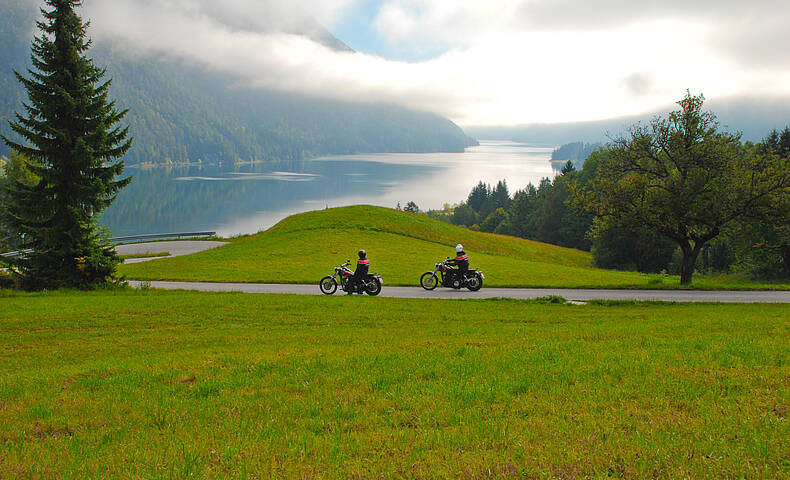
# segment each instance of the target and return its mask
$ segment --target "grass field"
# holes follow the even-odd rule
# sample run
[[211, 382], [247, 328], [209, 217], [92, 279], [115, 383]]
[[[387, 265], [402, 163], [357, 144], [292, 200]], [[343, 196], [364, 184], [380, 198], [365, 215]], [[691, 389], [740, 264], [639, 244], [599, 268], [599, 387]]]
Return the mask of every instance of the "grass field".
[[[364, 248], [369, 252], [373, 270], [382, 275], [386, 285], [417, 285], [421, 274], [449, 255], [454, 255], [454, 245], [462, 243], [471, 257], [472, 267], [485, 271], [487, 286], [515, 287], [620, 288], [679, 288], [679, 278], [597, 269], [590, 267], [592, 259], [589, 253], [512, 237], [475, 232], [447, 224], [422, 216], [378, 207], [356, 206], [300, 214], [288, 218], [264, 233], [233, 239], [231, 245], [194, 255], [121, 266], [120, 273], [134, 279], [236, 282], [289, 283], [314, 283], [348, 258], [355, 262], [357, 249]], [[732, 277], [696, 278], [694, 288], [717, 289], [789, 289], [789, 284], [759, 284]]]
[[230, 478], [787, 478], [790, 474], [790, 312], [786, 305], [705, 305], [631, 304], [564, 306], [504, 300], [446, 301], [121, 291], [117, 292], [28, 294], [0, 293], [0, 478]]

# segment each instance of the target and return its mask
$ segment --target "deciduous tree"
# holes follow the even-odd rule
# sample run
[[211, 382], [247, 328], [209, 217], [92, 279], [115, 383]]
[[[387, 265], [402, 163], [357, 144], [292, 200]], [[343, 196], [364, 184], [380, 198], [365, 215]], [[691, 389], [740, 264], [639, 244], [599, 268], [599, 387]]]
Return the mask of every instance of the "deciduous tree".
[[776, 207], [790, 192], [790, 164], [787, 159], [775, 154], [750, 155], [742, 146], [739, 135], [721, 131], [714, 114], [703, 110], [704, 97], [688, 94], [678, 104], [680, 109], [672, 112], [665, 118], [656, 118], [647, 126], [638, 125], [631, 128], [628, 134], [613, 141], [609, 147], [610, 153], [598, 168], [596, 177], [589, 187], [577, 191], [576, 200], [583, 208], [597, 216], [597, 221], [606, 227], [647, 228], [674, 241], [682, 250], [681, 284], [691, 284], [696, 260], [703, 247], [739, 219], [767, 217], [773, 214]]

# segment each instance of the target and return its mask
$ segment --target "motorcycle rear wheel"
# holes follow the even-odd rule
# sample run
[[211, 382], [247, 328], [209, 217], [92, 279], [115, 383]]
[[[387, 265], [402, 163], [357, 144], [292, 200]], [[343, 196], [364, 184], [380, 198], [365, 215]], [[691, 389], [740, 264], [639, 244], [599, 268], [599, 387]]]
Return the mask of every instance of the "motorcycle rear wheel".
[[327, 295], [331, 295], [334, 294], [338, 286], [336, 280], [331, 276], [327, 276], [322, 278], [319, 285], [321, 292]]
[[429, 291], [434, 290], [437, 286], [439, 282], [438, 277], [432, 272], [425, 272], [420, 279], [420, 284], [424, 289]]
[[476, 274], [466, 279], [466, 285], [469, 290], [474, 292], [478, 291], [482, 288], [483, 282], [482, 278], [480, 276], [478, 272]]
[[365, 291], [368, 295], [373, 296], [377, 296], [381, 292], [382, 286], [378, 279], [375, 279], [370, 281], [366, 284]]

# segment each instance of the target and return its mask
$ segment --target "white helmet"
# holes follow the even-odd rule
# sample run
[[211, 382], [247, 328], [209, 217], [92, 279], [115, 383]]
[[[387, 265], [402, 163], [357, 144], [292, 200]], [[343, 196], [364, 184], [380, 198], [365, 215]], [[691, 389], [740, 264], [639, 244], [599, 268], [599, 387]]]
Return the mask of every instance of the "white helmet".
[[457, 244], [455, 248], [456, 252], [459, 253], [463, 251], [463, 249], [464, 249], [462, 244]]

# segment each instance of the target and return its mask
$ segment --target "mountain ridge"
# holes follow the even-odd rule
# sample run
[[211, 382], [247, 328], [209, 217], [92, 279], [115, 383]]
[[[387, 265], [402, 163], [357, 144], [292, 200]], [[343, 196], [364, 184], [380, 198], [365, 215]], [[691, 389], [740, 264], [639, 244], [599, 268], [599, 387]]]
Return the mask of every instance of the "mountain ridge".
[[[612, 136], [616, 137], [626, 131], [631, 125], [648, 122], [656, 116], [662, 116], [677, 107], [673, 105], [648, 113], [601, 120], [557, 123], [553, 124], [537, 123], [509, 126], [465, 126], [464, 130], [473, 137], [486, 140], [504, 140], [517, 141], [547, 146], [555, 146], [578, 141], [590, 143], [605, 142]], [[758, 142], [774, 128], [780, 130], [790, 124], [790, 97], [779, 99], [750, 95], [710, 100], [706, 101], [704, 108], [716, 114], [722, 129], [742, 132], [744, 140]]]

